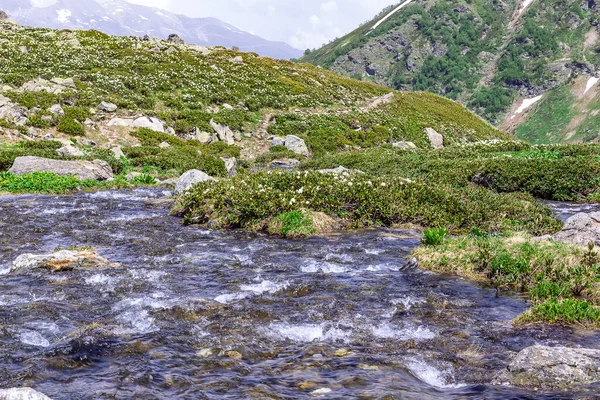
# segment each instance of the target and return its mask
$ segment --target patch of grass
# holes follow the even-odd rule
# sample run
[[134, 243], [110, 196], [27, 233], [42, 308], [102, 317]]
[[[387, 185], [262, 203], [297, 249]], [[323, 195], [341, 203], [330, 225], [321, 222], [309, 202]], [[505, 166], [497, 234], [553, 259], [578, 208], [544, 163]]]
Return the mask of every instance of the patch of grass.
[[281, 214], [274, 219], [272, 227], [268, 230], [272, 231], [277, 229], [279, 234], [283, 237], [289, 238], [296, 237], [305, 237], [317, 232], [312, 222], [312, 218], [306, 212], [300, 211], [290, 211]]
[[517, 323], [541, 322], [562, 323], [566, 324], [579, 323], [597, 325], [600, 321], [600, 265], [597, 253], [591, 245], [587, 250], [580, 247], [551, 240], [537, 240], [526, 234], [507, 234], [500, 236], [483, 237], [471, 235], [451, 238], [435, 246], [422, 246], [414, 251], [414, 255], [419, 261], [422, 268], [439, 272], [456, 274], [471, 279], [482, 281], [500, 290], [509, 290], [527, 293], [532, 303], [532, 308], [516, 319]]
[[119, 187], [119, 181], [111, 182], [102, 182], [94, 180], [80, 180], [71, 176], [58, 176], [52, 173], [40, 172], [24, 175], [16, 175], [5, 172], [0, 172], [0, 191], [4, 191], [12, 193], [39, 193], [62, 194], [79, 190], [100, 189]]
[[427, 246], [435, 246], [441, 244], [447, 237], [448, 233], [445, 228], [429, 228], [424, 231], [424, 237], [422, 243]]

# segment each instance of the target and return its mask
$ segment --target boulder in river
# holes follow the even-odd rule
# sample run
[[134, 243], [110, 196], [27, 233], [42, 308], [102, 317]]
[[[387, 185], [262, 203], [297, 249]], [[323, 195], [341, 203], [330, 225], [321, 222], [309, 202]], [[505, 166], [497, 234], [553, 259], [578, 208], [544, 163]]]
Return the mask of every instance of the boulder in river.
[[50, 400], [52, 399], [45, 395], [30, 388], [11, 388], [9, 389], [0, 389], [0, 400]]
[[201, 171], [197, 170], [190, 170], [181, 175], [177, 183], [174, 190], [176, 194], [181, 194], [189, 189], [196, 184], [202, 182], [215, 180], [207, 174]]
[[564, 242], [584, 246], [588, 245], [591, 242], [600, 247], [600, 212], [593, 212], [591, 213], [578, 213], [571, 217], [566, 221], [562, 230], [552, 237], [557, 241]]
[[52, 272], [60, 272], [74, 270], [97, 268], [105, 268], [113, 266], [109, 261], [99, 256], [95, 249], [85, 249], [83, 250], [62, 250], [49, 254], [36, 255], [34, 254], [25, 254], [21, 255], [15, 259], [11, 266], [11, 272], [18, 273], [22, 273], [40, 269], [48, 270]]
[[74, 176], [81, 180], [99, 180], [101, 181], [113, 179], [113, 174], [112, 169], [108, 163], [102, 160], [86, 161], [81, 160], [71, 161], [55, 160], [32, 156], [25, 156], [16, 158], [11, 168], [8, 172], [18, 175], [30, 174], [34, 172], [50, 172], [60, 176]]
[[501, 371], [494, 379], [493, 384], [533, 388], [547, 390], [565, 389], [578, 385], [587, 385], [600, 381], [600, 350], [579, 348], [553, 347], [541, 346], [537, 345], [527, 348], [518, 353], [516, 357], [505, 370]]

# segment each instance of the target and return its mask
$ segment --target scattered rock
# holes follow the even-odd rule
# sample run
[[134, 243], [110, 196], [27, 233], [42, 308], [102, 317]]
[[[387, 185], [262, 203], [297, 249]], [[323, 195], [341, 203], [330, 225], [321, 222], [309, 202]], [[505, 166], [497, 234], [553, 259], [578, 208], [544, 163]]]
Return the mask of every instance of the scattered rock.
[[168, 143], [164, 141], [162, 142], [158, 145], [159, 148], [164, 149], [171, 147], [172, 146]]
[[270, 170], [281, 169], [288, 170], [295, 169], [299, 168], [300, 164], [300, 160], [290, 159], [280, 159], [276, 160], [273, 160], [269, 165]]
[[342, 166], [340, 166], [334, 169], [327, 169], [319, 170], [319, 172], [323, 173], [344, 174], [344, 173], [351, 174], [353, 173], [364, 174], [364, 172], [359, 170], [356, 170], [348, 169]]
[[181, 194], [189, 189], [196, 184], [202, 182], [216, 180], [203, 172], [198, 170], [189, 170], [182, 175], [178, 180], [174, 192], [177, 194]]
[[285, 138], [280, 137], [276, 136], [274, 136], [270, 138], [271, 144], [273, 146], [284, 146], [285, 144]]
[[51, 172], [61, 176], [67, 176], [71, 175], [81, 180], [99, 180], [101, 181], [113, 179], [113, 174], [110, 165], [104, 161], [100, 160], [94, 160], [93, 162], [80, 160], [76, 161], [71, 161], [55, 160], [32, 156], [25, 156], [16, 158], [9, 172], [19, 175], [30, 174], [34, 172]]
[[82, 47], [81, 43], [77, 39], [73, 38], [68, 40], [58, 42], [58, 45], [61, 46], [65, 46], [70, 47], [74, 49], [78, 49]]
[[102, 111], [108, 112], [110, 113], [114, 112], [118, 109], [117, 105], [108, 102], [102, 101], [98, 106], [97, 108]]
[[227, 126], [218, 124], [211, 120], [210, 123], [211, 126], [216, 133], [219, 140], [224, 142], [230, 145], [234, 145], [235, 143], [234, 135], [231, 129]]
[[167, 41], [175, 44], [179, 44], [181, 45], [185, 44], [184, 40], [179, 37], [179, 35], [175, 34], [170, 34], [168, 37]]
[[243, 64], [244, 61], [243, 60], [242, 56], [237, 56], [228, 60], [230, 61], [230, 62], [238, 64]]
[[392, 146], [398, 148], [406, 150], [412, 149], [416, 149], [417, 147], [413, 142], [403, 141], [398, 141], [400, 142], [396, 142], [392, 143]]
[[228, 174], [228, 176], [235, 176], [237, 173], [236, 169], [237, 167], [237, 161], [235, 157], [230, 158], [226, 158], [222, 157], [221, 160], [223, 160]]
[[591, 213], [578, 213], [568, 219], [565, 223], [562, 230], [553, 236], [554, 240], [578, 245], [585, 246], [592, 242], [597, 246], [600, 246], [600, 212], [593, 212]]
[[56, 104], [54, 105], [48, 109], [48, 111], [55, 115], [59, 116], [63, 116], [66, 114], [60, 105], [61, 104]]
[[432, 148], [437, 149], [445, 148], [444, 147], [444, 137], [435, 130], [432, 128], [425, 128], [425, 132], [431, 144]]
[[532, 346], [521, 351], [505, 370], [501, 371], [494, 379], [493, 384], [526, 387], [547, 390], [564, 389], [579, 385], [591, 384], [600, 381], [600, 350], [576, 348], [537, 346]]
[[81, 150], [71, 145], [67, 145], [62, 147], [57, 150], [58, 155], [62, 156], [63, 157], [81, 157], [85, 155]]
[[294, 135], [288, 135], [285, 139], [285, 146], [291, 151], [297, 154], [309, 157], [310, 153], [306, 144], [304, 140]]
[[61, 272], [75, 270], [95, 268], [105, 268], [113, 266], [105, 259], [97, 255], [96, 250], [90, 249], [88, 250], [63, 250], [57, 251], [51, 254], [36, 255], [32, 254], [25, 254], [21, 255], [15, 259], [11, 266], [11, 273], [24, 273], [39, 269], [43, 269], [52, 272]]
[[[45, 395], [30, 388], [11, 388], [9, 389], [0, 389], [0, 400], [53, 400]], [[0, 19], [2, 19], [2, 14], [7, 15], [0, 11]]]
[[27, 109], [23, 107], [18, 106], [13, 103], [7, 98], [3, 96], [0, 96], [0, 119], [5, 119], [16, 124], [22, 126], [26, 124], [28, 120], [27, 117]]
[[226, 103], [225, 102], [222, 106], [224, 109], [229, 110], [233, 110], [234, 108], [234, 107]]
[[165, 132], [164, 127], [164, 122], [163, 122], [157, 118], [153, 117], [140, 117], [133, 121], [132, 127], [137, 128], [146, 128], [155, 131], [163, 133]]
[[55, 78], [50, 81], [40, 78], [38, 78], [31, 81], [24, 83], [18, 91], [25, 92], [43, 92], [55, 94], [62, 94], [65, 90], [70, 89], [75, 89], [75, 85], [73, 79], [69, 78], [65, 79]]
[[174, 128], [169, 126], [169, 127], [166, 128], [165, 133], [171, 136], [176, 136], [176, 132]]
[[212, 143], [216, 139], [213, 134], [207, 133], [209, 132], [200, 131], [199, 129], [195, 128], [192, 132], [192, 139], [196, 140], [203, 144], [207, 144]]
[[115, 158], [120, 159], [121, 157], [125, 158], [126, 157], [121, 148], [119, 147], [114, 147], [110, 149], [113, 154]]
[[107, 124], [107, 126], [112, 127], [110, 126], [123, 127], [132, 127], [133, 123], [133, 120], [129, 119], [119, 118], [112, 118]]
[[76, 89], [76, 86], [73, 79], [71, 78], [61, 79], [63, 78], [55, 78], [51, 79], [51, 82], [57, 85], [67, 87], [74, 89]]

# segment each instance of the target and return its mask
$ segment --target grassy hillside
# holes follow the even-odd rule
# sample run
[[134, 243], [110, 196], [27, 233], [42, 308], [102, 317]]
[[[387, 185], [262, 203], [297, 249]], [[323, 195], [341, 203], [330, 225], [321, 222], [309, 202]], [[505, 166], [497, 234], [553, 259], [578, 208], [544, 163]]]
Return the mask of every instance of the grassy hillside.
[[[499, 123], [506, 118], [511, 119], [522, 99], [534, 97], [567, 84], [578, 75], [589, 75], [600, 65], [598, 35], [596, 27], [600, 9], [594, 2], [543, 0], [534, 0], [528, 8], [522, 9], [523, 1], [453, 0], [414, 0], [376, 28], [371, 30], [389, 9], [351, 33], [305, 56], [302, 60], [331, 69], [342, 74], [404, 90], [425, 90], [458, 100], [492, 122]], [[542, 137], [549, 133], [549, 129], [536, 132]]]

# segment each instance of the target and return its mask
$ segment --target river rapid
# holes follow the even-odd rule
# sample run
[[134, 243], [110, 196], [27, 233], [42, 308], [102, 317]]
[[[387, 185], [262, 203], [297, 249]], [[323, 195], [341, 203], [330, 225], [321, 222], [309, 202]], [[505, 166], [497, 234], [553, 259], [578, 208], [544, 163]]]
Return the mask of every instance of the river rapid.
[[[420, 243], [416, 232], [392, 230], [369, 230], [301, 240], [287, 240], [246, 232], [210, 231], [200, 226], [182, 226], [179, 219], [168, 216], [170, 204], [164, 200], [170, 193], [156, 188], [57, 196], [0, 196], [0, 388], [30, 386], [54, 399], [404, 399], [600, 399], [600, 384], [568, 393], [543, 393], [488, 385], [496, 372], [506, 366], [517, 351], [535, 344], [600, 347], [600, 333], [547, 326], [513, 328], [510, 321], [528, 307], [524, 299], [506, 294], [497, 299], [495, 290], [453, 277], [421, 271], [407, 262], [412, 249]], [[11, 262], [21, 253], [45, 253], [75, 245], [93, 246], [109, 261], [121, 264], [113, 269], [59, 273], [9, 274]], [[580, 207], [551, 203], [562, 219], [574, 214]]]

